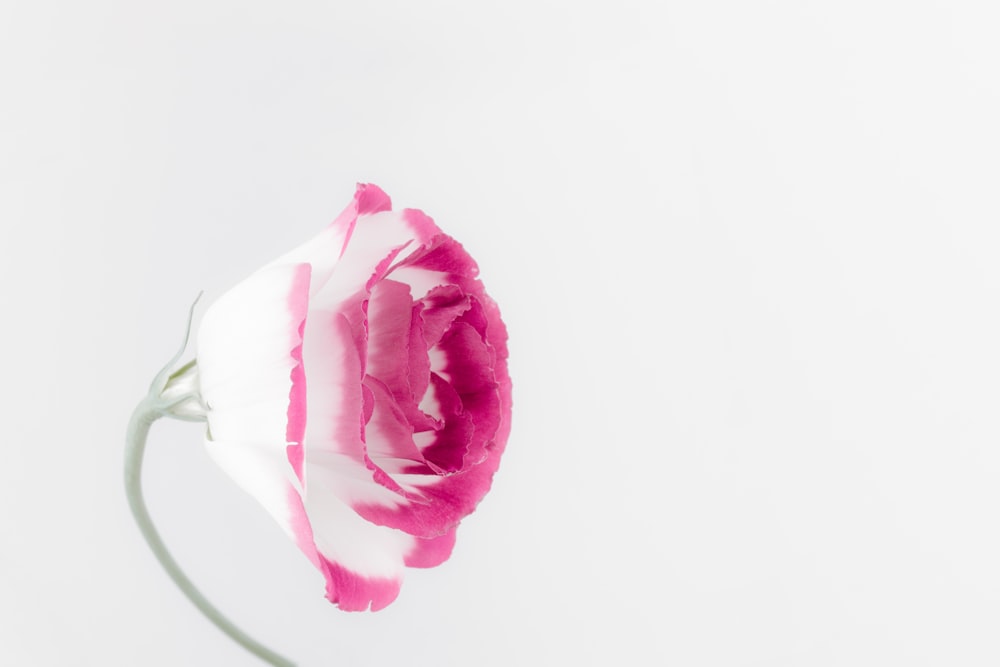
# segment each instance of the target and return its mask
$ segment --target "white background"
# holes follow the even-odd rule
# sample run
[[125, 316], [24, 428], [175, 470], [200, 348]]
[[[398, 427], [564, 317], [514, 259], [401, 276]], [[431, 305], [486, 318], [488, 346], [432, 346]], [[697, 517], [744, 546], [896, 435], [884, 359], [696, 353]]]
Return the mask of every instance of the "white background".
[[592, 664], [599, 665], [995, 665], [1000, 663], [1000, 419], [1000, 201], [1000, 17], [993, 2], [432, 2], [5, 2], [0, 7], [0, 267], [3, 440], [0, 444], [0, 665], [258, 665], [201, 618], [162, 574], [128, 515], [120, 478], [123, 431], [132, 407], [179, 342], [188, 305], [202, 288], [208, 302], [261, 264], [315, 234], [350, 200], [356, 180], [378, 183], [402, 206], [423, 208], [472, 252], [510, 327], [515, 428], [493, 491], [461, 528], [456, 552], [444, 567], [410, 572], [398, 602], [379, 614], [344, 614], [323, 600], [323, 579], [256, 504], [219, 472], [202, 452], [200, 425], [161, 422], [153, 430], [145, 480], [151, 510], [180, 561], [212, 599], [252, 634], [307, 666]]

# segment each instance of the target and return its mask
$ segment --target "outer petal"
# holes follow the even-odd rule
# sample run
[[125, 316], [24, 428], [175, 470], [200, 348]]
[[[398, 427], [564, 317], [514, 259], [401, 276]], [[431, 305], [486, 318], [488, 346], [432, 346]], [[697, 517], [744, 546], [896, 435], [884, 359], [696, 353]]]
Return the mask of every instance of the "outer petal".
[[265, 268], [290, 264], [309, 263], [313, 268], [313, 279], [310, 294], [315, 295], [328, 281], [337, 263], [341, 258], [354, 232], [359, 217], [391, 210], [391, 202], [387, 194], [375, 185], [367, 184], [358, 184], [353, 200], [330, 225], [318, 235], [304, 244], [271, 262]]
[[391, 266], [404, 260], [441, 232], [433, 221], [418, 211], [406, 210], [396, 212], [385, 210], [367, 215], [359, 215], [351, 233], [348, 237], [342, 253], [331, 274], [324, 282], [317, 282], [313, 300], [313, 308], [322, 309], [341, 310], [352, 305], [344, 303], [356, 298], [360, 292], [366, 292], [390, 270]]
[[376, 486], [371, 480], [370, 472], [363, 467], [359, 469], [336, 457], [310, 456], [308, 474], [310, 481], [309, 493], [304, 499], [304, 507], [312, 527], [314, 543], [322, 561], [322, 569], [327, 581], [327, 597], [345, 610], [381, 609], [396, 598], [403, 576], [406, 556], [416, 549], [416, 538], [396, 530], [370, 523], [361, 517], [341, 499]]
[[417, 539], [415, 549], [406, 556], [406, 566], [416, 568], [424, 568], [435, 567], [446, 561], [451, 555], [456, 539], [457, 525], [439, 537]]
[[385, 578], [367, 577], [345, 568], [336, 562], [324, 559], [324, 569], [327, 579], [327, 598], [345, 611], [377, 611], [383, 609], [397, 598], [402, 583], [402, 576]]
[[306, 317], [310, 271], [309, 265], [283, 265], [262, 270], [242, 282], [217, 300], [206, 313], [200, 326], [198, 361], [201, 392], [208, 408], [208, 453], [242, 487], [261, 502], [288, 533], [293, 534], [286, 490], [295, 479], [286, 448], [304, 426], [304, 396], [299, 351], [303, 323]]

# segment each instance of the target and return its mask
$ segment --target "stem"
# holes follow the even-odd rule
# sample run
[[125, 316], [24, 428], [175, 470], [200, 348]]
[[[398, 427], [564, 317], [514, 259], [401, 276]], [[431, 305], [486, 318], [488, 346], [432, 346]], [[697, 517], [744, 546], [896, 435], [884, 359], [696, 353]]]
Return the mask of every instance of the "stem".
[[136, 408], [128, 425], [125, 455], [125, 486], [130, 508], [139, 528], [154, 554], [173, 581], [196, 607], [213, 623], [228, 636], [260, 659], [276, 667], [295, 667], [294, 663], [259, 643], [237, 627], [209, 602], [184, 573], [169, 552], [154, 525], [145, 504], [141, 486], [141, 469], [149, 430], [155, 420], [167, 414], [172, 404], [165, 403], [151, 393]]

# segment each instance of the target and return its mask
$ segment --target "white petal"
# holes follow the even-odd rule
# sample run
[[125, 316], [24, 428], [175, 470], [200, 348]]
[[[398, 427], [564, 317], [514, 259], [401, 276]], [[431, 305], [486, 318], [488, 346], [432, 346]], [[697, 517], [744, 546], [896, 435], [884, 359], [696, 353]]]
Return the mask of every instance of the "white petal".
[[257, 272], [222, 296], [206, 312], [199, 331], [197, 359], [202, 396], [208, 408], [208, 418], [211, 437], [216, 440], [273, 442], [283, 450], [286, 440], [287, 416], [292, 379], [291, 372], [298, 364], [292, 353], [299, 344], [299, 329], [306, 304], [301, 299], [303, 290], [308, 287], [309, 265], [288, 265], [274, 267]]
[[364, 289], [376, 270], [386, 273], [391, 265], [401, 261], [417, 250], [439, 231], [431, 220], [418, 211], [405, 209], [401, 211], [386, 211], [358, 217], [356, 225], [342, 256], [333, 268], [332, 275], [315, 293], [314, 300], [315, 307], [334, 310], [345, 301]]
[[312, 527], [316, 547], [325, 557], [362, 576], [382, 578], [399, 578], [404, 570], [404, 559], [415, 547], [415, 538], [401, 531], [376, 525], [362, 518], [346, 503], [344, 499], [366, 497], [369, 493], [380, 495], [388, 492], [372, 482], [370, 471], [354, 462], [340, 457], [314, 456], [310, 453], [307, 460], [309, 487], [304, 503]]
[[299, 538], [295, 531], [292, 510], [289, 504], [289, 489], [299, 485], [288, 462], [284, 448], [275, 448], [272, 443], [264, 441], [252, 442], [206, 440], [206, 448], [209, 455], [238, 485], [253, 496], [278, 523], [290, 538], [298, 542]]
[[287, 441], [293, 373], [299, 363], [295, 352], [301, 341], [300, 327], [308, 306], [309, 265], [286, 265], [260, 270], [219, 298], [207, 311], [200, 328], [197, 359], [202, 396], [208, 408], [207, 452], [235, 482], [257, 499], [289, 534], [294, 537], [288, 499], [290, 485], [299, 486], [288, 457]]

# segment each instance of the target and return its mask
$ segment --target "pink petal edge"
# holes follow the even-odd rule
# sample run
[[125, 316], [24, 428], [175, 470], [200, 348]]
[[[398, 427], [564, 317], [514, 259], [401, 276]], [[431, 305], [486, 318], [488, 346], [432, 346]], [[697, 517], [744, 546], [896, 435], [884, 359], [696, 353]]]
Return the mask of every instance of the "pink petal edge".
[[302, 344], [308, 310], [311, 275], [311, 265], [303, 264], [297, 267], [288, 299], [288, 307], [294, 321], [300, 322], [293, 337], [290, 353], [295, 363], [290, 375], [292, 384], [289, 393], [289, 401], [287, 415], [286, 442], [289, 443], [286, 448], [288, 459], [300, 483], [304, 482], [303, 467], [305, 457], [303, 442], [306, 427], [307, 407], [306, 377], [302, 357]]

